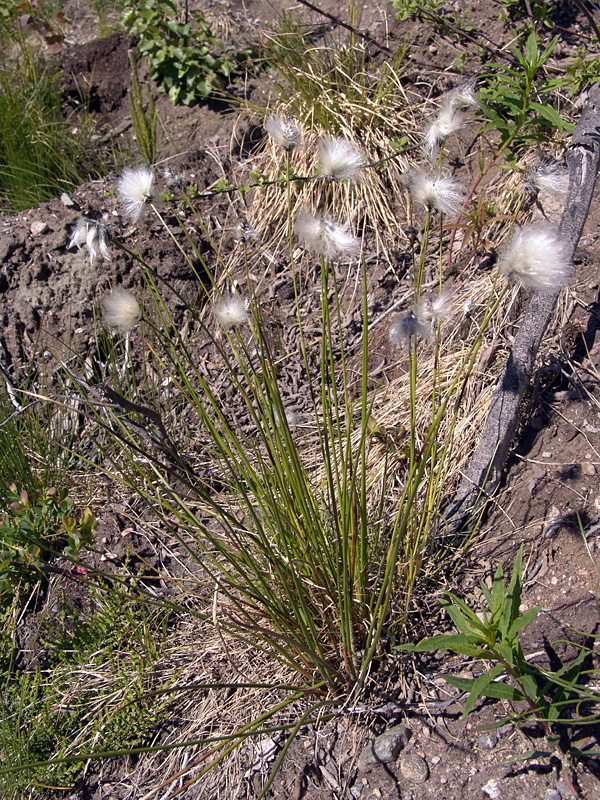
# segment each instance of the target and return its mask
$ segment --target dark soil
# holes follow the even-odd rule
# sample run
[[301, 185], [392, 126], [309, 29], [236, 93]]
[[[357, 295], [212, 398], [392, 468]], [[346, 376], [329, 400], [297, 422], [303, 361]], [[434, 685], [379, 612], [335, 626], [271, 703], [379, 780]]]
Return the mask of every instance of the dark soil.
[[[525, 553], [525, 606], [539, 606], [542, 612], [522, 636], [522, 647], [538, 664], [555, 668], [575, 656], [577, 645], [599, 633], [597, 548], [600, 516], [600, 350], [596, 335], [600, 322], [598, 246], [600, 219], [596, 197], [580, 244], [572, 288], [562, 313], [560, 342], [540, 363], [524, 408], [521, 428], [508, 465], [504, 485], [494, 501], [479, 538], [448, 588], [477, 603], [479, 580], [489, 580], [500, 560], [509, 568], [521, 543]], [[544, 748], [536, 726], [504, 726], [492, 734], [478, 729], [510, 714], [505, 704], [480, 702], [467, 720], [460, 717], [465, 698], [443, 681], [443, 673], [469, 676], [476, 665], [444, 653], [406, 661], [404, 670], [391, 669], [379, 696], [317, 728], [303, 730], [290, 750], [270, 796], [282, 800], [329, 800], [335, 798], [387, 798], [452, 800], [479, 798], [554, 800], [571, 796], [572, 779], [587, 800], [600, 796], [600, 762], [594, 756], [577, 767], [575, 777], [557, 760], [538, 758], [514, 761], [524, 753]], [[89, 262], [84, 251], [68, 250], [70, 226], [80, 214], [109, 221], [119, 217], [114, 174], [76, 189], [67, 203], [58, 198], [40, 208], [2, 218], [0, 233], [0, 353], [10, 373], [17, 379], [42, 352], [40, 342], [61, 357], [97, 357], [93, 309], [110, 286], [140, 289], [140, 272], [126, 253], [114, 247], [113, 260]], [[240, 164], [260, 129], [250, 116], [212, 104], [175, 108], [161, 95], [157, 104], [161, 122], [160, 159], [203, 191]], [[130, 39], [118, 33], [97, 40], [92, 16], [78, 12], [61, 54], [67, 95], [86, 89], [100, 145], [124, 146], [131, 136], [128, 102]], [[468, 38], [457, 38], [451, 29], [442, 34], [423, 21], [395, 22], [391, 6], [365, 5], [362, 22], [372, 38], [393, 50], [407, 40], [412, 56], [404, 78], [426, 92], [439, 95], [463, 75], [475, 74], [482, 67]], [[140, 221], [135, 238], [142, 254], [189, 305], [197, 301], [199, 265], [183, 262], [177, 242], [185, 246], [182, 229], [170, 219], [174, 239], [165, 239], [160, 224], [148, 214]], [[153, 547], [131, 530], [119, 504], [105, 502], [99, 510], [98, 545], [115, 565], [132, 549], [147, 569], [157, 565]], [[209, 12], [230, 22], [230, 44], [266, 29], [285, 3], [251, 2], [210, 4]], [[476, 4], [458, 4], [464, 22], [474, 25], [471, 36], [484, 40], [496, 60], [506, 56], [501, 46], [512, 38], [511, 25], [499, 19], [500, 3], [485, 0]], [[402, 721], [413, 734], [398, 760], [364, 773], [356, 771], [359, 754], [369, 738]], [[142, 798], [151, 787], [133, 788], [126, 768], [116, 764], [108, 780], [89, 772], [84, 786], [69, 798]], [[565, 3], [559, 20], [557, 57], [570, 55], [589, 33], [585, 18]], [[240, 216], [227, 197], [198, 200], [200, 213], [220, 220], [219, 240], [226, 243]], [[375, 260], [369, 273], [374, 304], [382, 314], [393, 302], [387, 263]], [[269, 310], [284, 319], [294, 301], [285, 275], [270, 275]], [[266, 762], [238, 787], [234, 797], [255, 797], [271, 768]], [[580, 749], [599, 750], [600, 728], [592, 726], [571, 732]], [[418, 754], [427, 764], [427, 777], [422, 783], [406, 758]], [[395, 355], [379, 350], [381, 376], [393, 371]], [[417, 610], [423, 618], [437, 610], [435, 592]], [[211, 248], [198, 238], [208, 268], [217, 267]], [[309, 24], [323, 24], [323, 17], [301, 8]], [[346, 10], [328, 2], [323, 8], [346, 19]], [[193, 786], [181, 797], [209, 799]], [[301, 391], [289, 394], [302, 412]], [[373, 47], [376, 59], [386, 58], [386, 52]]]

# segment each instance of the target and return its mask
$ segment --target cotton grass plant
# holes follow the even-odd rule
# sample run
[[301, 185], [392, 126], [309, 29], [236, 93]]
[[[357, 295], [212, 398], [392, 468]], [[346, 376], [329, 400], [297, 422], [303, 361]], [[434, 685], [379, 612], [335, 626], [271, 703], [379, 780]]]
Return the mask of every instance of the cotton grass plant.
[[[168, 237], [173, 222], [185, 232], [179, 252], [199, 279], [196, 300], [186, 299], [135, 251], [135, 229], [123, 240], [113, 231], [113, 247], [125, 247], [138, 264], [144, 292], [135, 297], [117, 288], [102, 301], [100, 338], [110, 352], [101, 385], [63, 365], [87, 402], [87, 423], [101, 443], [102, 471], [140, 496], [182, 568], [177, 574], [159, 574], [164, 593], [135, 584], [143, 602], [166, 609], [202, 640], [210, 628], [212, 647], [221, 646], [230, 680], [214, 682], [234, 692], [254, 691], [270, 705], [260, 714], [246, 707], [238, 730], [214, 734], [217, 721], [208, 712], [190, 746], [204, 748], [192, 762], [196, 781], [246, 739], [276, 729], [294, 733], [325, 710], [345, 708], [377, 688], [377, 672], [392, 644], [403, 640], [409, 625], [414, 593], [424, 572], [431, 575], [448, 549], [441, 510], [467, 454], [460, 443], [474, 439], [492, 377], [486, 373], [483, 344], [501, 336], [507, 319], [516, 317], [520, 290], [493, 271], [448, 288], [444, 271], [451, 230], [463, 237], [456, 250], [496, 229], [506, 238], [515, 218], [529, 220], [517, 184], [488, 227], [473, 212], [480, 199], [446, 172], [443, 159], [446, 136], [437, 136], [438, 162], [408, 164], [406, 157], [389, 159], [390, 170], [382, 184], [377, 158], [390, 156], [392, 93], [357, 76], [358, 88], [344, 70], [354, 57], [345, 52], [334, 65], [347, 97], [325, 93], [319, 121], [310, 128], [310, 114], [293, 114], [293, 106], [311, 96], [307, 91], [264, 120], [270, 139], [261, 158], [274, 184], [246, 192], [248, 219], [237, 220], [231, 253], [226, 251], [189, 195], [165, 208], [155, 196], [153, 171], [143, 168], [125, 172], [118, 184], [125, 223], [139, 224], [144, 214], [154, 214]], [[372, 317], [369, 292], [369, 259], [385, 238], [381, 226], [393, 227], [405, 208], [403, 223], [420, 234], [408, 239], [410, 287], [384, 325]], [[529, 229], [523, 226], [507, 241], [501, 272], [535, 290], [531, 277], [539, 268], [515, 242]], [[397, 377], [387, 388], [375, 391], [369, 378], [375, 341], [390, 340], [398, 359]], [[268, 283], [276, 269], [286, 272], [293, 288], [293, 310], [279, 325], [269, 306]], [[359, 147], [355, 122], [360, 97], [369, 121], [389, 130], [386, 139], [368, 125]], [[258, 652], [264, 680], [248, 680], [240, 652]], [[296, 375], [303, 408], [290, 405], [287, 384]], [[212, 248], [217, 270], [211, 271], [197, 243], [199, 235]], [[215, 688], [203, 671], [189, 691], [206, 692]], [[276, 254], [262, 278], [257, 267], [273, 244]], [[359, 335], [350, 338], [348, 318], [357, 304]], [[83, 222], [75, 246], [88, 245], [88, 222]], [[181, 698], [190, 688], [174, 680], [169, 690]], [[422, 145], [423, 133], [411, 123], [410, 136]], [[178, 749], [186, 744], [172, 737], [165, 748]], [[315, 90], [320, 52], [312, 62]], [[396, 192], [393, 211], [387, 195], [391, 185]]]

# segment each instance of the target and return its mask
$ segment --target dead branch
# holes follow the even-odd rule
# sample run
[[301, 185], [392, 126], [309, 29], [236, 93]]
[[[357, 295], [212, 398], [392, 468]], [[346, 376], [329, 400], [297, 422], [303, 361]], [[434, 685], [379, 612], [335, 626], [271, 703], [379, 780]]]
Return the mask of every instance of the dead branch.
[[[479, 444], [462, 479], [455, 497], [445, 512], [445, 523], [450, 532], [457, 531], [478, 514], [498, 486], [517, 426], [520, 407], [525, 390], [530, 380], [541, 340], [550, 322], [561, 290], [545, 290], [534, 294], [514, 342], [511, 353], [494, 389], [491, 404]], [[588, 214], [600, 163], [600, 84], [590, 88], [589, 97], [574, 131], [566, 156], [569, 173], [569, 190], [559, 228], [559, 237], [564, 240], [571, 259], [574, 254]]]

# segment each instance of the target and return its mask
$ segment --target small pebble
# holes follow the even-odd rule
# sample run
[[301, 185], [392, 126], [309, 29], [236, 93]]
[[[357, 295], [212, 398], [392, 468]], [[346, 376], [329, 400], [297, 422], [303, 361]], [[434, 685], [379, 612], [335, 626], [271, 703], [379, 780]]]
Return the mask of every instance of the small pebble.
[[480, 746], [485, 749], [492, 749], [496, 746], [498, 739], [496, 733], [489, 732], [481, 735], [478, 739]]
[[75, 206], [75, 203], [69, 195], [65, 192], [64, 191], [61, 195], [61, 201], [65, 207], [71, 207]]
[[48, 232], [49, 228], [48, 224], [41, 220], [37, 220], [31, 223], [30, 230], [31, 234], [35, 236], [41, 235]]
[[548, 788], [545, 792], [544, 796], [544, 800], [562, 800], [562, 796], [556, 789]]
[[423, 758], [417, 755], [404, 755], [400, 761], [400, 769], [403, 777], [408, 780], [412, 781], [419, 784], [424, 783], [429, 777], [429, 770], [427, 764]]
[[437, 765], [440, 761], [441, 760], [439, 756], [435, 756], [430, 759], [430, 760], [432, 764]]
[[482, 792], [486, 794], [492, 800], [496, 800], [501, 797], [501, 792], [498, 781], [495, 779], [490, 779], [486, 785], [482, 787]]

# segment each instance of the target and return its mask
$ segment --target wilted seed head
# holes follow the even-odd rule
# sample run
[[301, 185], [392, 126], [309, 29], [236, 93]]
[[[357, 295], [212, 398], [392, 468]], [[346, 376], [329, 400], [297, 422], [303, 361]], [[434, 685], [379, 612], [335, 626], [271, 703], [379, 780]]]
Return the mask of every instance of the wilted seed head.
[[357, 258], [360, 246], [359, 241], [348, 232], [346, 225], [336, 225], [329, 215], [321, 216], [315, 216], [303, 209], [298, 216], [294, 228], [295, 232], [303, 242], [305, 247], [313, 253], [322, 255], [331, 261], [349, 261]]
[[464, 115], [461, 109], [452, 104], [450, 97], [447, 97], [442, 104], [440, 111], [426, 131], [424, 139], [426, 150], [432, 154], [437, 152], [439, 145], [443, 144], [448, 137], [462, 127], [464, 120]]
[[106, 325], [125, 334], [131, 331], [140, 320], [142, 313], [138, 301], [131, 292], [120, 288], [115, 290], [105, 298], [102, 308], [103, 320]]
[[405, 345], [410, 349], [411, 340], [413, 336], [421, 335], [424, 338], [429, 338], [430, 334], [430, 327], [421, 320], [416, 312], [412, 309], [391, 325], [388, 332], [388, 336], [392, 344], [397, 347]]
[[88, 249], [91, 265], [93, 263], [98, 253], [106, 260], [111, 260], [111, 254], [109, 249], [110, 235], [108, 227], [100, 222], [83, 217], [81, 217], [76, 220], [68, 245], [69, 248], [76, 246], [80, 249], [85, 244]]
[[227, 329], [243, 325], [247, 320], [247, 308], [240, 296], [234, 291], [229, 291], [213, 304], [213, 312], [217, 321], [223, 328]]
[[460, 129], [464, 122], [464, 112], [470, 108], [479, 105], [475, 90], [476, 86], [475, 81], [468, 81], [461, 84], [451, 91], [442, 101], [440, 110], [428, 128], [424, 138], [426, 150], [433, 154], [437, 152], [439, 146], [453, 133]]
[[266, 119], [265, 128], [267, 132], [272, 138], [276, 145], [284, 149], [285, 151], [290, 152], [296, 147], [300, 146], [302, 139], [300, 130], [295, 126], [282, 117], [270, 116]]
[[459, 184], [454, 178], [441, 176], [431, 176], [423, 172], [416, 172], [409, 171], [403, 174], [403, 181], [409, 191], [414, 202], [425, 205], [429, 209], [435, 209], [446, 215], [457, 215], [464, 200], [464, 194]]
[[143, 211], [145, 206], [153, 197], [153, 192], [152, 188], [154, 176], [153, 171], [146, 167], [141, 166], [133, 168], [126, 169], [118, 180], [118, 189], [119, 199], [124, 211], [125, 215], [129, 217], [133, 223], [138, 221]]
[[476, 80], [469, 80], [460, 84], [451, 91], [449, 95], [449, 99], [452, 106], [457, 110], [465, 111], [471, 108], [476, 108], [479, 104], [479, 100], [476, 93]]
[[438, 322], [444, 322], [450, 315], [450, 310], [451, 296], [447, 291], [432, 297], [421, 298], [417, 308], [417, 316], [419, 320], [425, 324], [433, 326]]
[[259, 235], [249, 224], [246, 220], [241, 220], [236, 227], [235, 237], [235, 241], [242, 243], [247, 243], [254, 240], [259, 240]]
[[468, 297], [463, 304], [463, 315], [466, 317], [471, 317], [475, 308], [475, 303], [472, 297]]
[[321, 176], [333, 181], [350, 180], [359, 181], [361, 177], [361, 169], [365, 161], [364, 154], [343, 137], [324, 137], [319, 140], [318, 144]]
[[557, 197], [565, 197], [568, 191], [569, 185], [569, 175], [568, 170], [557, 162], [558, 161], [542, 159], [527, 171], [523, 187], [526, 192], [536, 197], [541, 190]]
[[188, 180], [185, 174], [174, 170], [169, 166], [165, 166], [163, 173], [163, 178], [166, 185], [172, 187], [182, 188], [188, 181]]
[[559, 240], [553, 226], [545, 225], [530, 225], [515, 229], [505, 247], [499, 261], [499, 272], [513, 282], [517, 282], [534, 291], [552, 289], [567, 286], [571, 272], [571, 262], [564, 241]]

